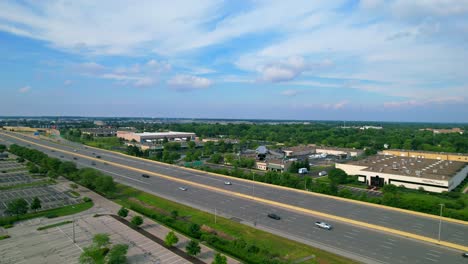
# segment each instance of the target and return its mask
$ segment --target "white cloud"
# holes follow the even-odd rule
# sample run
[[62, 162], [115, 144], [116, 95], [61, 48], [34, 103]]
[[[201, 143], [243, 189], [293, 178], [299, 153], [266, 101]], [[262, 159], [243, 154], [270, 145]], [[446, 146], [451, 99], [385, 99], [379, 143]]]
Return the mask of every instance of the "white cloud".
[[288, 90], [283, 90], [281, 93], [282, 95], [287, 96], [295, 96], [301, 92], [298, 90], [290, 89], [286, 89]]
[[189, 75], [177, 75], [167, 81], [167, 84], [173, 88], [173, 89], [181, 91], [193, 90], [206, 88], [212, 85], [212, 81], [206, 78]]
[[437, 104], [448, 104], [459, 103], [463, 103], [466, 101], [465, 98], [461, 97], [441, 97], [439, 98], [430, 99], [422, 100], [413, 100], [399, 101], [395, 101], [385, 102], [384, 105], [385, 108], [401, 108], [416, 107], [432, 105]]
[[65, 86], [68, 86], [72, 84], [74, 82], [70, 80], [65, 80], [64, 83]]
[[328, 104], [323, 104], [322, 107], [326, 109], [331, 109], [338, 110], [343, 108], [347, 105], [348, 105], [349, 102], [347, 101], [340, 101], [340, 102]]
[[107, 73], [105, 74], [99, 75], [98, 77], [106, 79], [114, 80], [121, 84], [130, 84], [136, 87], [143, 87], [150, 86], [154, 84], [155, 84], [155, 80], [153, 78], [141, 76], [135, 76], [123, 74]]
[[[281, 60], [274, 63], [267, 64], [263, 66], [255, 66], [261, 74], [260, 80], [270, 82], [281, 82], [293, 80], [304, 72], [316, 69], [329, 67], [334, 64], [329, 60], [325, 60], [321, 62], [317, 63], [307, 63], [303, 57], [299, 56], [291, 56], [285, 60]], [[246, 67], [250, 67], [249, 65]]]
[[25, 87], [21, 87], [18, 91], [23, 94], [26, 93], [28, 93], [31, 89], [31, 87], [29, 86], [23, 86]]

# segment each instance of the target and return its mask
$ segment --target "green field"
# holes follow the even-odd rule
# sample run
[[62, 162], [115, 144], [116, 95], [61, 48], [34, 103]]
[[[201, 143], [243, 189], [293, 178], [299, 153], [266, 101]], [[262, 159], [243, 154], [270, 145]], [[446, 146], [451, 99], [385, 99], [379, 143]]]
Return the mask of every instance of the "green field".
[[71, 205], [59, 208], [41, 211], [30, 213], [25, 214], [18, 217], [14, 216], [0, 217], [0, 226], [4, 226], [9, 224], [13, 224], [18, 221], [30, 219], [40, 217], [57, 217], [75, 214], [84, 211], [94, 206], [93, 202], [84, 202], [79, 204]]
[[275, 256], [284, 263], [291, 263], [302, 258], [315, 255], [315, 259], [310, 260], [300, 263], [357, 263], [349, 259], [287, 239], [256, 229], [222, 217], [217, 216], [217, 223], [215, 223], [214, 215], [146, 193], [127, 186], [118, 185], [118, 190], [114, 200], [123, 206], [139, 211], [141, 213], [153, 218], [164, 217], [168, 218], [172, 211], [177, 210], [179, 217], [184, 220], [173, 222], [169, 226], [181, 232], [186, 233], [184, 228], [187, 224], [182, 221], [204, 225], [216, 231], [219, 235], [232, 240], [241, 238], [249, 245], [254, 245], [261, 249], [261, 251]]

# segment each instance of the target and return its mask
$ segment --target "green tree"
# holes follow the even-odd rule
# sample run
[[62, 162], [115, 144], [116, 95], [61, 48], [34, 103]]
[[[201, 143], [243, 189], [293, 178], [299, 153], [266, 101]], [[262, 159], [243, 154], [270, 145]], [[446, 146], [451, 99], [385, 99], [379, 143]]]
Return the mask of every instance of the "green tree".
[[221, 255], [220, 253], [216, 253], [216, 254], [212, 263], [213, 264], [227, 264], [227, 260], [226, 256]]
[[201, 228], [200, 225], [196, 224], [197, 223], [192, 223], [189, 227], [189, 234], [194, 237], [199, 238], [201, 234], [200, 233]]
[[22, 198], [17, 198], [19, 199], [16, 199], [7, 204], [7, 209], [6, 211], [8, 214], [15, 215], [18, 217], [21, 215], [26, 214], [28, 210], [28, 204], [26, 200]]
[[344, 171], [340, 169], [333, 169], [328, 172], [328, 176], [331, 182], [335, 183], [336, 184], [342, 184], [346, 183], [347, 177], [348, 176], [345, 171]]
[[115, 183], [112, 177], [110, 176], [100, 175], [100, 176], [96, 178], [94, 182], [94, 186], [96, 186], [96, 190], [99, 192], [107, 194], [110, 193], [114, 192], [116, 188]]
[[188, 254], [194, 256], [195, 256], [201, 252], [201, 248], [199, 244], [200, 243], [194, 240], [192, 240], [187, 244], [186, 249]]
[[127, 263], [127, 259], [128, 245], [124, 244], [117, 244], [112, 247], [106, 256], [106, 264], [125, 264]]
[[222, 155], [218, 153], [213, 153], [215, 154], [212, 154], [210, 158], [210, 162], [217, 164], [221, 163], [222, 159], [223, 159]]
[[177, 219], [177, 218], [179, 214], [177, 210], [173, 210], [172, 212], [171, 210], [171, 216], [174, 220]]
[[191, 150], [195, 149], [196, 145], [197, 144], [193, 141], [188, 141], [187, 143], [187, 147]]
[[93, 242], [98, 248], [102, 248], [107, 247], [110, 243], [110, 239], [108, 234], [104, 233], [98, 233], [100, 234], [96, 234], [93, 238]]
[[170, 247], [177, 243], [179, 240], [178, 238], [173, 231], [171, 231], [166, 235], [165, 240], [165, 242], [166, 246]]
[[124, 208], [126, 207], [121, 207], [118, 212], [118, 214], [119, 216], [124, 218], [128, 216], [128, 211], [129, 213], [128, 209]]
[[143, 224], [143, 218], [141, 216], [137, 215], [138, 216], [134, 216], [131, 220], [131, 223], [136, 226], [139, 226]]
[[41, 202], [38, 198], [39, 197], [35, 197], [32, 202], [30, 206], [30, 209], [36, 211], [42, 207]]

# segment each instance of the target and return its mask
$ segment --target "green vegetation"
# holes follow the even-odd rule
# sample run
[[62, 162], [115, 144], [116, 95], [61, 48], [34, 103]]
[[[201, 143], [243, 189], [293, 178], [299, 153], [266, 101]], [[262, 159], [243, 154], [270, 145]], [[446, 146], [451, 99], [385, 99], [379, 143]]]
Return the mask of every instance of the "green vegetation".
[[[121, 184], [117, 184], [117, 189], [113, 196], [116, 202], [122, 205], [157, 221], [181, 233], [203, 241], [212, 247], [236, 257], [247, 263], [288, 263], [308, 256], [315, 255], [317, 260], [310, 260], [302, 263], [355, 263], [352, 261], [330, 253], [253, 228], [241, 224], [226, 218], [218, 217], [216, 224], [214, 221], [214, 215], [194, 209], [190, 207], [167, 200]], [[176, 215], [173, 211], [177, 211], [177, 217]]]
[[73, 221], [64, 221], [62, 222], [61, 222], [45, 226], [43, 226], [36, 229], [39, 231], [44, 230], [52, 228], [59, 226], [65, 225], [66, 224], [73, 223]]
[[127, 217], [129, 212], [128, 209], [127, 209], [124, 207], [123, 207], [119, 209], [118, 214], [119, 216], [123, 218]]
[[37, 186], [43, 186], [47, 185], [56, 184], [56, 183], [57, 182], [52, 179], [43, 179], [45, 180], [36, 181], [28, 183], [22, 183], [14, 185], [6, 186], [0, 186], [0, 190], [21, 189], [22, 188]]
[[4, 226], [13, 224], [17, 221], [30, 219], [40, 217], [45, 217], [52, 216], [57, 217], [69, 215], [81, 212], [91, 208], [93, 206], [93, 202], [85, 202], [79, 204], [71, 205], [59, 208], [24, 214], [17, 217], [13, 216], [0, 217], [0, 226]]
[[165, 238], [165, 245], [169, 247], [171, 247], [175, 244], [178, 243], [179, 239], [175, 234], [173, 231], [172, 231], [168, 232], [168, 233]]
[[85, 248], [79, 259], [79, 263], [84, 264], [123, 264], [127, 263], [127, 259], [126, 255], [128, 250], [128, 245], [124, 244], [117, 244], [111, 247], [110, 239], [108, 234], [101, 233], [103, 234], [96, 234], [93, 238], [93, 244]]
[[188, 254], [194, 256], [198, 255], [201, 251], [201, 248], [198, 241], [194, 240], [190, 240], [188, 244], [186, 246], [186, 250]]
[[30, 209], [36, 211], [38, 211], [36, 210], [42, 208], [42, 206], [41, 201], [37, 198], [39, 197], [35, 197], [32, 202], [30, 206]]
[[0, 235], [0, 240], [4, 240], [5, 239], [10, 238], [10, 235]]
[[81, 195], [77, 192], [72, 190], [68, 192], [70, 193], [70, 194], [75, 197], [79, 197]]
[[26, 200], [22, 198], [19, 198], [12, 201], [7, 204], [6, 213], [10, 215], [16, 215], [17, 219], [19, 219], [19, 216], [22, 215], [26, 214], [28, 210], [28, 204]]
[[133, 224], [133, 225], [138, 227], [139, 226], [143, 224], [143, 219], [142, 217], [137, 215], [138, 216], [134, 216], [131, 220], [131, 224]]
[[212, 263], [213, 264], [227, 264], [227, 260], [226, 256], [221, 255], [220, 253], [216, 253], [216, 254]]

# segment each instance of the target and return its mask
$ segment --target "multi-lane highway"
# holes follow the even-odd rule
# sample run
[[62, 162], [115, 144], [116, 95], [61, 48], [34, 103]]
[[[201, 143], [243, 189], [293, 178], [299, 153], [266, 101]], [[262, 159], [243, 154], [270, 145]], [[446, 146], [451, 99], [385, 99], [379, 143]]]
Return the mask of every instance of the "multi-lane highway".
[[[212, 175], [204, 172], [188, 170], [173, 166], [134, 158], [102, 150], [87, 147], [74, 143], [60, 144], [12, 134], [0, 133], [0, 137], [7, 143], [13, 143], [38, 149], [52, 156], [75, 161], [80, 166], [95, 167], [112, 176], [118, 181], [161, 196], [211, 212], [216, 208], [218, 213], [250, 223], [256, 223], [258, 227], [313, 245], [330, 249], [365, 262], [404, 263], [464, 263], [459, 251], [416, 240], [382, 232], [380, 228], [369, 228], [369, 226], [357, 224], [348, 224], [346, 220], [337, 221], [333, 216], [342, 217], [360, 223], [368, 223], [372, 225], [397, 230], [430, 238], [437, 238], [439, 221], [437, 218], [417, 215], [340, 200], [334, 198], [249, 182], [244, 180], [229, 178], [233, 185], [224, 185], [225, 177]], [[443, 221], [441, 239], [465, 248], [468, 244], [468, 224], [461, 222]], [[334, 225], [332, 232], [315, 228], [313, 224], [316, 220], [324, 220]], [[260, 202], [247, 197], [254, 197], [295, 207], [275, 206], [271, 203]], [[274, 212], [283, 218], [279, 222], [265, 217], [269, 212]], [[141, 177], [142, 171], [154, 172], [156, 176], [148, 178]], [[181, 191], [177, 188], [183, 185], [188, 187], [188, 191]], [[303, 207], [307, 212], [294, 209]], [[96, 166], [90, 165], [93, 158]], [[96, 163], [96, 156], [102, 156]], [[165, 175], [170, 177], [160, 177], [156, 175]], [[71, 158], [77, 156], [77, 161]], [[235, 193], [245, 196], [233, 195]]]

